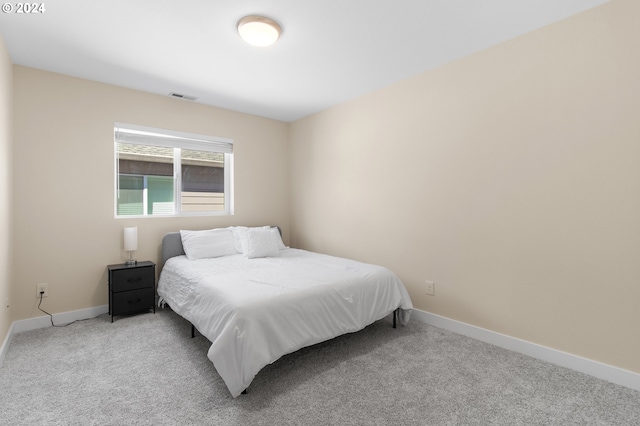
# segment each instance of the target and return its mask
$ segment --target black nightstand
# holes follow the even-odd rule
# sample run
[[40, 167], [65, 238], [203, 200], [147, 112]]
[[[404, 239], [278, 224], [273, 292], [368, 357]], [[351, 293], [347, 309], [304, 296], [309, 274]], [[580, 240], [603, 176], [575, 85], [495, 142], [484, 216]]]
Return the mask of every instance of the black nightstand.
[[148, 261], [143, 261], [131, 266], [120, 264], [108, 265], [109, 301], [109, 312], [111, 315], [111, 323], [114, 316], [136, 313], [152, 309], [155, 314], [155, 263]]

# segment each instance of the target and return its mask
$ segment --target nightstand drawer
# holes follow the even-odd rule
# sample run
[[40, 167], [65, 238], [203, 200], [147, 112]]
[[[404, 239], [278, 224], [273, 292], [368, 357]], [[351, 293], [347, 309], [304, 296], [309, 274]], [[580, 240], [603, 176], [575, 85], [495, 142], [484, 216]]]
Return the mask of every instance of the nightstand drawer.
[[154, 292], [149, 289], [137, 289], [139, 290], [126, 291], [113, 294], [113, 310], [112, 315], [123, 315], [131, 313], [139, 312], [146, 309], [154, 308], [155, 296]]
[[115, 292], [126, 291], [151, 287], [155, 287], [155, 272], [153, 267], [145, 267], [141, 268], [133, 268], [116, 270], [112, 271], [111, 284], [111, 291]]
[[111, 316], [111, 322], [113, 322], [114, 315], [124, 315], [151, 310], [155, 313], [155, 298], [156, 294], [155, 281], [155, 263], [148, 261], [141, 261], [133, 265], [121, 264], [108, 265], [109, 309]]

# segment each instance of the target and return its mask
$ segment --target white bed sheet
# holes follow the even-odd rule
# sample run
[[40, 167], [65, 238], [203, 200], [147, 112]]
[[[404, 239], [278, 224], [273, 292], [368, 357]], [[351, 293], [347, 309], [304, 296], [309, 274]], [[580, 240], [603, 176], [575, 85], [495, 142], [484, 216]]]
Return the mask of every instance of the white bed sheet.
[[234, 398], [247, 388], [260, 369], [284, 355], [343, 334], [359, 330], [400, 308], [399, 322], [404, 325], [408, 321], [412, 303], [404, 285], [394, 273], [383, 267], [296, 249], [280, 250], [280, 257], [248, 259], [239, 254], [212, 259], [188, 260], [184, 255], [169, 259], [164, 266], [158, 284], [158, 295], [175, 311], [189, 321], [212, 343], [208, 355]]

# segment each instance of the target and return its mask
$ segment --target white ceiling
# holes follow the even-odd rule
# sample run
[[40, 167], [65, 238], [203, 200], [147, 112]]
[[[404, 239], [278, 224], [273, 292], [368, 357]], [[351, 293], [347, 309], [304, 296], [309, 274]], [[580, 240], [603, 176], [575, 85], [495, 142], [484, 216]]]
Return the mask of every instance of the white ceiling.
[[[198, 102], [284, 121], [292, 121], [586, 10], [610, 0], [219, 0], [43, 0], [46, 12], [38, 14], [0, 13], [0, 29], [13, 63], [163, 95], [173, 92], [195, 96]], [[251, 47], [239, 38], [235, 26], [237, 20], [248, 14], [260, 14], [273, 18], [283, 26], [283, 34], [276, 44], [267, 48]]]

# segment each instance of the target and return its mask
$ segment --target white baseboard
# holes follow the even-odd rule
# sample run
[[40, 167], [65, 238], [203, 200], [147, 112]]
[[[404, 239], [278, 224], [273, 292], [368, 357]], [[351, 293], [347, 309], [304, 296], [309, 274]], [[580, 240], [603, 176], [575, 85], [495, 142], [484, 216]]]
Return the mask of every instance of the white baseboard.
[[640, 374], [568, 353], [481, 328], [414, 308], [411, 314], [412, 318], [424, 323], [447, 330], [507, 349], [586, 374], [623, 386], [640, 391]]
[[[38, 317], [15, 321], [11, 325], [0, 350], [0, 368], [3, 364], [5, 356], [13, 336], [18, 333], [52, 326], [50, 317], [45, 315]], [[89, 319], [108, 312], [108, 305], [101, 306], [60, 313], [52, 315], [54, 324], [59, 325], [63, 325], [78, 320]]]
[[5, 356], [13, 336], [13, 323], [12, 323], [4, 340], [1, 347], [0, 348], [0, 367], [4, 366], [3, 365]]

